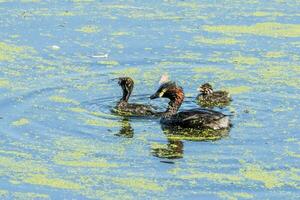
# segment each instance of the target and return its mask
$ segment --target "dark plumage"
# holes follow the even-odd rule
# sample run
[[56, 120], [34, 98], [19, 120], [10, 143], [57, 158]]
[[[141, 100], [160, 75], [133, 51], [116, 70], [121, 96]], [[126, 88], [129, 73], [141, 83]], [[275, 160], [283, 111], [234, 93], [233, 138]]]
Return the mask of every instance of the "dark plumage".
[[170, 99], [168, 107], [166, 111], [162, 113], [161, 122], [162, 124], [170, 126], [179, 126], [185, 128], [192, 128], [203, 129], [208, 128], [216, 130], [230, 127], [230, 122], [229, 117], [219, 112], [211, 110], [205, 109], [194, 109], [182, 111], [177, 113], [177, 112], [181, 105], [184, 99], [184, 93], [182, 88], [173, 82], [168, 82], [161, 85], [154, 95], [149, 98], [153, 99], [161, 97], [159, 98], [166, 98]]
[[213, 90], [212, 86], [208, 83], [204, 83], [206, 84], [201, 85], [198, 90], [201, 93], [197, 96], [197, 100], [199, 104], [203, 107], [224, 107], [228, 105], [229, 105], [232, 100], [228, 92], [224, 91], [213, 91]]
[[154, 109], [149, 105], [138, 104], [132, 103], [128, 103], [128, 101], [134, 87], [134, 81], [129, 77], [119, 77], [118, 79], [118, 83], [121, 87], [123, 92], [122, 98], [120, 100], [113, 111], [118, 114], [124, 116], [147, 116], [154, 115], [155, 113]]

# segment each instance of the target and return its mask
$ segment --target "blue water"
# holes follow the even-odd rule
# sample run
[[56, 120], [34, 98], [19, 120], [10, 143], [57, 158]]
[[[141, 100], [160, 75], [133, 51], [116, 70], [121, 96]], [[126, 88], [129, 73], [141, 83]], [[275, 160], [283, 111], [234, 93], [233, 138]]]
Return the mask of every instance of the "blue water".
[[[300, 28], [299, 1], [172, 1], [108, 1], [78, 0], [68, 1], [0, 0], [0, 117], [0, 195], [1, 199], [228, 199], [300, 199], [299, 136], [300, 64]], [[217, 89], [225, 89], [232, 94], [233, 101], [228, 107], [217, 110], [230, 115], [233, 126], [224, 136], [210, 139], [167, 134], [162, 129], [157, 118], [124, 118], [114, 115], [110, 111], [121, 96], [121, 90], [113, 78], [130, 75], [135, 81], [135, 88], [130, 101], [154, 105], [164, 111], [168, 101], [161, 99], [152, 101], [148, 98], [159, 86], [158, 82], [162, 74], [166, 74], [184, 88], [186, 97], [181, 109], [198, 107], [195, 98], [200, 84], [210, 82]]]

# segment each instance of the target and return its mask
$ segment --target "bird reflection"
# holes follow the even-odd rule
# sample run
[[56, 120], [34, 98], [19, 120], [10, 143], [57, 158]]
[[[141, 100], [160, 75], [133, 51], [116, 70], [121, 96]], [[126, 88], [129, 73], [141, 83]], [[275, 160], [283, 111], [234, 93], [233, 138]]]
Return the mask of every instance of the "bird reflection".
[[152, 155], [156, 157], [170, 159], [176, 159], [183, 158], [183, 142], [179, 140], [168, 140], [168, 144], [160, 147], [153, 147], [152, 150]]
[[120, 131], [119, 129], [119, 133], [116, 134], [116, 136], [128, 138], [133, 138], [134, 134], [134, 130], [131, 126], [130, 121], [130, 119], [126, 117], [124, 117], [123, 119], [122, 117], [121, 123], [122, 125]]
[[203, 142], [214, 141], [222, 139], [224, 137], [228, 136], [230, 129], [231, 128], [218, 130], [207, 129], [199, 130], [190, 128], [170, 127], [166, 126], [162, 126], [162, 129], [168, 140], [168, 144], [154, 147], [152, 149], [152, 155], [159, 158], [168, 159], [178, 159], [183, 158], [184, 150], [184, 146], [183, 141], [194, 141]]

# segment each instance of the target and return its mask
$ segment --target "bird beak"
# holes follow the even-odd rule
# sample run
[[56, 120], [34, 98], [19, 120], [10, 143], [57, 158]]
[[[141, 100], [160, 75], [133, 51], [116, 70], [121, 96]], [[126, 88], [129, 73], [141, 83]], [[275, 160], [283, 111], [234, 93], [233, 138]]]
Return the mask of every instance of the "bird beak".
[[203, 88], [200, 87], [196, 90], [199, 92], [203, 92], [204, 91]]
[[152, 95], [151, 94], [150, 99], [154, 99], [159, 98], [159, 95], [156, 93]]
[[118, 81], [119, 86], [121, 82], [121, 79], [119, 78], [114, 78], [109, 80], [114, 81]]

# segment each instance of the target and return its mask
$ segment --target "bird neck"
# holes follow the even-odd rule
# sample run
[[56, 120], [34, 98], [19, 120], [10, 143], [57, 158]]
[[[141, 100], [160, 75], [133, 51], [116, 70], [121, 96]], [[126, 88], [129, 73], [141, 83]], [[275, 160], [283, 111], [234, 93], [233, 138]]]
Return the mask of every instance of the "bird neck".
[[126, 89], [123, 89], [123, 94], [121, 100], [120, 98], [120, 102], [126, 102], [127, 103], [131, 94], [131, 91], [127, 91]]
[[184, 95], [183, 91], [177, 91], [177, 93], [173, 96], [169, 98], [170, 100], [169, 104], [168, 102], [168, 107], [164, 114], [165, 117], [170, 116], [176, 114], [180, 107], [184, 99]]

